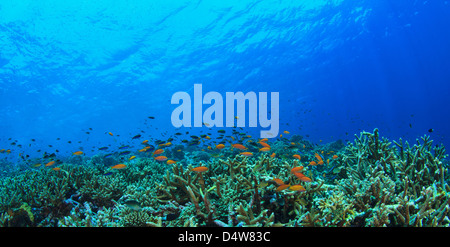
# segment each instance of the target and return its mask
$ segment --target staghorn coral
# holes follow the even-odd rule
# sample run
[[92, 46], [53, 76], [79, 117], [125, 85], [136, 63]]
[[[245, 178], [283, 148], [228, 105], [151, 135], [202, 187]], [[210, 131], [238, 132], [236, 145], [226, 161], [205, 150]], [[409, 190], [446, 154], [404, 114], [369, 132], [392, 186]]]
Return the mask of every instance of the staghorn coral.
[[[447, 183], [449, 179], [447, 155], [443, 146], [433, 146], [429, 136], [421, 137], [413, 146], [401, 140], [392, 142], [380, 136], [376, 128], [372, 133], [364, 131], [342, 149], [342, 142], [323, 145], [310, 145], [307, 141], [299, 139], [299, 143], [307, 143], [301, 151], [301, 161], [292, 158], [292, 154], [298, 153], [298, 143], [293, 144], [282, 138], [271, 143], [272, 150], [277, 152], [276, 158], [264, 153], [258, 153], [259, 144], [255, 143], [247, 145], [255, 154], [251, 157], [244, 157], [235, 149], [215, 150], [209, 159], [187, 165], [183, 163], [191, 158], [170, 166], [157, 162], [146, 154], [127, 163], [127, 169], [113, 171], [113, 175], [105, 176], [111, 170], [101, 162], [110, 162], [100, 156], [94, 157], [71, 158], [59, 166], [62, 170], [56, 171], [43, 167], [35, 169], [22, 167], [16, 171], [0, 177], [0, 225], [7, 226], [18, 224], [29, 226], [96, 226], [100, 227], [121, 226], [169, 227], [178, 226], [377, 226], [449, 226], [450, 188]], [[279, 186], [273, 181], [276, 177], [286, 184], [304, 186], [305, 191], [276, 190]], [[304, 166], [302, 173], [310, 178], [312, 182], [303, 182], [292, 173], [291, 168]], [[309, 162], [316, 159], [316, 153], [321, 154], [326, 164], [308, 167]], [[191, 170], [198, 166], [206, 166], [209, 170], [201, 174]], [[126, 205], [131, 199], [139, 205], [132, 208]], [[192, 147], [186, 157], [196, 151], [196, 147]], [[14, 222], [14, 216], [18, 220], [20, 214], [23, 220]]]
[[240, 205], [236, 207], [237, 216], [238, 226], [252, 227], [265, 226], [263, 227], [276, 226], [282, 226], [282, 224], [274, 224], [274, 218], [275, 218], [273, 213], [269, 215], [268, 214], [268, 210], [264, 210], [262, 211], [257, 215], [254, 214], [250, 206], [245, 207], [241, 204], [238, 204]]
[[336, 193], [332, 193], [330, 197], [322, 198], [316, 200], [317, 207], [320, 212], [320, 216], [319, 221], [323, 222], [323, 226], [350, 226], [353, 219], [354, 219], [355, 215], [354, 205], [351, 203], [349, 203], [349, 198], [346, 197], [343, 192], [340, 191]]
[[126, 183], [123, 180], [123, 175], [119, 174], [115, 176], [106, 176], [99, 174], [94, 174], [92, 178], [84, 181], [79, 191], [83, 196], [83, 199], [95, 202], [98, 206], [110, 206], [113, 200], [119, 199], [126, 187]]
[[[354, 195], [354, 205], [359, 212], [357, 218], [358, 222], [365, 221], [364, 226], [419, 226], [428, 225], [438, 226], [449, 225], [447, 216], [449, 204], [447, 197], [447, 185], [444, 178], [446, 170], [442, 159], [446, 158], [445, 151], [442, 146], [431, 148], [429, 137], [422, 137], [423, 145], [419, 141], [411, 148], [408, 143], [394, 142], [398, 150], [386, 139], [379, 140], [378, 130], [374, 129], [374, 133], [363, 132], [355, 141], [355, 145], [351, 144], [346, 147], [347, 154], [344, 158], [348, 172], [348, 179], [337, 181], [343, 191], [349, 195]], [[436, 201], [429, 198], [437, 198], [441, 199]]]

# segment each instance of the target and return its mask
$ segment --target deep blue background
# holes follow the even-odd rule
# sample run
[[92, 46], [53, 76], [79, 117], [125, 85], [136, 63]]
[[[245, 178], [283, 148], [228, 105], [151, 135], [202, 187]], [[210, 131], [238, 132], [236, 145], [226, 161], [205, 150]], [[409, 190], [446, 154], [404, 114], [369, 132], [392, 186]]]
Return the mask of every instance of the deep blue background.
[[[171, 126], [170, 115], [175, 106], [170, 104], [171, 95], [178, 91], [192, 92], [193, 83], [202, 83], [204, 93], [209, 91], [228, 92], [280, 92], [280, 132], [287, 130], [294, 134], [300, 134], [317, 143], [321, 140], [325, 143], [339, 139], [352, 140], [354, 134], [379, 128], [381, 135], [394, 139], [402, 138], [411, 141], [425, 134], [430, 134], [436, 143], [450, 144], [449, 110], [450, 48], [450, 4], [446, 1], [381, 0], [377, 1], [180, 1], [0, 1], [0, 148], [11, 148], [14, 152], [8, 157], [16, 157], [21, 151], [35, 156], [37, 148], [52, 152], [56, 148], [67, 154], [84, 146], [87, 154], [92, 146], [118, 145], [129, 142], [132, 136], [145, 131], [143, 138], [166, 138], [177, 130]], [[25, 147], [11, 146], [8, 137], [19, 142]], [[254, 135], [259, 135], [255, 129], [246, 129]], [[31, 137], [37, 140], [29, 147]], [[89, 127], [93, 129], [89, 135], [85, 134]], [[108, 131], [120, 136], [110, 137]]]

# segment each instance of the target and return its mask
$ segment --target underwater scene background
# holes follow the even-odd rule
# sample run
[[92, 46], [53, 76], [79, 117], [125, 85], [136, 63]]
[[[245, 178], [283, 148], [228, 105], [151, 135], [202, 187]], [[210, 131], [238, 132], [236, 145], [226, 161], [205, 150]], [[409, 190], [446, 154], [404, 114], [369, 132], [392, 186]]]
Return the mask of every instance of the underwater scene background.
[[[450, 143], [449, 107], [450, 51], [450, 7], [448, 1], [367, 1], [308, 1], [105, 1], [4, 1], [0, 1], [0, 226], [101, 226], [389, 226], [449, 226], [449, 167], [446, 149]], [[216, 127], [204, 122], [201, 127], [173, 127], [171, 116], [177, 105], [170, 102], [175, 92], [185, 92], [194, 97], [194, 84], [202, 84], [203, 93], [217, 92], [225, 97], [226, 92], [279, 92], [279, 131], [270, 138], [260, 138], [261, 127]]]

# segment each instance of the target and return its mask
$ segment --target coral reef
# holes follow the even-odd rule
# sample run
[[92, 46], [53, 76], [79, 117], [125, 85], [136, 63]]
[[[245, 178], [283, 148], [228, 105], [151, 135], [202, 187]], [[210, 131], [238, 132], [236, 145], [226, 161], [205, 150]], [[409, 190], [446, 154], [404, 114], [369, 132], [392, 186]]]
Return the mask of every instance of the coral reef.
[[[313, 145], [299, 136], [293, 136], [290, 140], [283, 138], [271, 143], [271, 153], [258, 153], [259, 147], [253, 143], [247, 151], [253, 151], [255, 155], [245, 156], [235, 149], [200, 151], [193, 148], [188, 153], [179, 144], [169, 151], [184, 161], [169, 165], [161, 163], [148, 156], [141, 156], [127, 163], [127, 169], [113, 170], [104, 164], [114, 164], [114, 159], [98, 156], [69, 159], [59, 166], [62, 170], [56, 171], [45, 167], [25, 169], [0, 177], [0, 227], [18, 226], [161, 227], [194, 226], [244, 227], [255, 226], [305, 226], [372, 227], [393, 226], [449, 226], [450, 192], [447, 155], [444, 147], [433, 145], [429, 136], [421, 137], [413, 146], [402, 140], [392, 142], [379, 136], [379, 132], [377, 128], [372, 132], [363, 132], [355, 136], [355, 140], [345, 145], [340, 141], [321, 145]], [[301, 157], [292, 158], [301, 149]]]

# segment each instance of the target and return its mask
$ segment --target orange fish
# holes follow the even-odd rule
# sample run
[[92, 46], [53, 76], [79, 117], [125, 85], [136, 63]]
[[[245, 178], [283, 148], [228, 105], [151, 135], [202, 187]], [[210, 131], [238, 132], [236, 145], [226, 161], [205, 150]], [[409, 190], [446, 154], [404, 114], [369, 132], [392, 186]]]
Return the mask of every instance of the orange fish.
[[208, 168], [204, 166], [199, 166], [201, 167], [196, 167], [192, 169], [192, 171], [200, 173], [205, 172], [209, 170]]
[[300, 161], [301, 160], [301, 156], [299, 154], [295, 154], [292, 156]]
[[241, 152], [243, 153], [239, 153], [242, 155], [248, 157], [253, 155], [253, 153], [251, 152]]
[[172, 160], [167, 160], [167, 162], [166, 162], [168, 165], [178, 163], [176, 161]]
[[266, 138], [262, 139], [261, 138], [260, 142], [267, 142], [269, 140]]
[[260, 141], [259, 144], [263, 145], [262, 146], [270, 148], [270, 145], [264, 142]]
[[232, 144], [232, 147], [240, 150], [246, 150], [247, 148], [241, 144]]
[[113, 133], [112, 132], [108, 132], [109, 135], [112, 136], [113, 136]]
[[119, 164], [115, 165], [109, 168], [114, 169], [123, 169], [127, 167], [125, 164]]
[[290, 132], [288, 131], [283, 131], [284, 134], [290, 134]]
[[141, 143], [143, 144], [147, 144], [149, 140], [145, 140]]
[[299, 185], [293, 185], [289, 187], [289, 190], [294, 191], [298, 191], [303, 192], [307, 190], [303, 187], [304, 186], [297, 184]]
[[44, 166], [51, 166], [55, 164], [55, 161], [51, 161], [49, 162]]
[[162, 153], [165, 151], [162, 149], [158, 149], [154, 151], [153, 154], [153, 155], [157, 155]]
[[280, 179], [279, 178], [275, 178], [271, 181], [274, 181], [277, 185], [281, 185], [285, 183]]
[[156, 158], [155, 156], [155, 160], [160, 161], [166, 161], [168, 158], [165, 156], [157, 156]]
[[131, 160], [132, 160], [136, 158], [136, 156], [132, 156], [128, 159]]
[[81, 155], [84, 153], [82, 151], [79, 151], [72, 153], [72, 155]]
[[273, 153], [269, 156], [273, 158], [276, 156], [276, 153]]
[[54, 167], [54, 168], [51, 169], [55, 171], [60, 171], [62, 169], [58, 167]]
[[299, 178], [298, 179], [304, 182], [311, 182], [312, 180], [308, 177], [304, 176]]
[[316, 164], [320, 165], [324, 165], [324, 161], [322, 160], [321, 160]]
[[322, 159], [322, 157], [317, 153], [315, 153], [315, 156], [318, 161], [321, 161]]
[[270, 147], [262, 147], [264, 148], [260, 148], [259, 151], [263, 152], [267, 152], [270, 151]]
[[333, 155], [332, 157], [333, 159], [337, 159], [339, 157], [337, 155]]
[[146, 152], [148, 150], [144, 148], [142, 149], [140, 149], [139, 152]]
[[226, 146], [223, 144], [218, 144], [217, 146], [216, 144], [216, 149], [220, 149], [219, 150], [224, 148]]
[[318, 164], [314, 161], [311, 161], [309, 164], [309, 165], [316, 166]]
[[1, 148], [0, 153], [4, 153], [6, 150], [7, 149], [2, 149]]
[[303, 174], [299, 172], [294, 173], [294, 175], [300, 180], [304, 182], [309, 182], [313, 181], [311, 179], [307, 177]]
[[276, 192], [280, 192], [280, 191], [288, 189], [290, 186], [289, 184], [281, 184], [283, 185], [279, 185], [276, 190]]
[[304, 167], [302, 166], [297, 166], [299, 167], [295, 167], [291, 169], [291, 173], [295, 173], [300, 172], [302, 171]]

